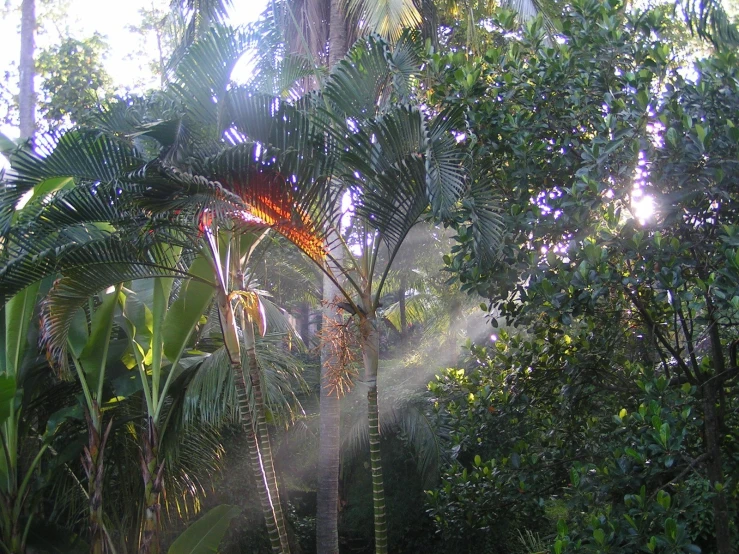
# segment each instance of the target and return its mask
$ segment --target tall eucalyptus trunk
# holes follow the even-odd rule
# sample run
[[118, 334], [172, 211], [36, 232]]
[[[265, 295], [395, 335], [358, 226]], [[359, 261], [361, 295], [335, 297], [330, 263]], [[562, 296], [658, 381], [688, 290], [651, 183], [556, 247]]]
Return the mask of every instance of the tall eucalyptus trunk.
[[[338, 535], [339, 480], [340, 470], [340, 399], [337, 391], [331, 395], [330, 370], [332, 353], [330, 347], [324, 341], [321, 345], [319, 436], [318, 479], [316, 533], [317, 549], [318, 554], [338, 554], [339, 548]], [[330, 0], [329, 31], [329, 68], [336, 64], [346, 54], [348, 47], [343, 0]], [[335, 305], [340, 293], [339, 289], [327, 275], [323, 278], [323, 296], [322, 335], [324, 340], [332, 321], [337, 321], [340, 316]], [[332, 254], [339, 267], [342, 255], [341, 246], [332, 249]]]
[[35, 133], [35, 111], [36, 101], [34, 87], [35, 67], [34, 56], [36, 23], [35, 6], [35, 0], [23, 0], [21, 8], [21, 44], [19, 64], [19, 104], [20, 134], [22, 139], [32, 139]]

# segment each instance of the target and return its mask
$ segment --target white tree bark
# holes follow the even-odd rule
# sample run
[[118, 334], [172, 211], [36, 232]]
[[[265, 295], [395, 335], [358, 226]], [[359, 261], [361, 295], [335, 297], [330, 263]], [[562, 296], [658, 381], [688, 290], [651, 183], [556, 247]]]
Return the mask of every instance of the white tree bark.
[[19, 65], [20, 80], [19, 85], [20, 90], [19, 97], [20, 133], [22, 139], [32, 139], [35, 133], [36, 127], [35, 116], [36, 100], [34, 86], [35, 69], [34, 56], [36, 23], [35, 6], [35, 0], [23, 0], [22, 5], [21, 28], [21, 45]]

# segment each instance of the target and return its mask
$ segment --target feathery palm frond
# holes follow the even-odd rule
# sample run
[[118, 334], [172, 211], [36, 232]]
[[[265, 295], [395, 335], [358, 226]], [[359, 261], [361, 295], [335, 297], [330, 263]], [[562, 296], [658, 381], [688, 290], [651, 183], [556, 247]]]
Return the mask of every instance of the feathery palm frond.
[[[396, 435], [411, 448], [418, 472], [427, 484], [431, 484], [436, 477], [443, 453], [443, 449], [434, 427], [415, 397], [404, 398], [383, 402], [383, 409], [380, 413], [379, 425], [383, 435]], [[366, 415], [355, 414], [354, 422], [349, 428], [342, 441], [342, 463], [348, 465], [360, 453], [366, 451], [369, 441], [368, 429], [365, 421]]]
[[[206, 356], [201, 364], [192, 370], [193, 374], [187, 388], [183, 410], [183, 417], [186, 422], [202, 421], [215, 426], [219, 426], [226, 422], [238, 420], [238, 413], [233, 375], [225, 348], [221, 347]], [[294, 418], [296, 411], [302, 411], [295, 392], [295, 385], [302, 386], [302, 380], [298, 363], [283, 347], [284, 334], [268, 334], [256, 340], [256, 352], [262, 377], [262, 386], [267, 406], [276, 420], [278, 416], [288, 421]], [[246, 379], [250, 401], [253, 405], [254, 399], [251, 392], [250, 380]], [[244, 348], [244, 365], [247, 361]]]
[[234, 67], [240, 58], [247, 50], [247, 38], [243, 32], [224, 26], [216, 26], [199, 40], [191, 45], [177, 65], [173, 82], [170, 86], [171, 91], [177, 96], [186, 110], [197, 124], [192, 128], [219, 141], [221, 132], [226, 128], [225, 121], [226, 117], [224, 101]]
[[369, 32], [373, 32], [390, 39], [397, 39], [402, 33], [404, 29], [417, 27], [421, 22], [421, 15], [414, 0], [377, 0], [373, 1], [361, 0], [348, 0], [348, 11], [355, 14]]
[[701, 38], [710, 40], [718, 48], [730, 48], [739, 46], [739, 27], [736, 21], [732, 19], [726, 11], [721, 0], [675, 0], [675, 8], [680, 8], [691, 32], [695, 32]]

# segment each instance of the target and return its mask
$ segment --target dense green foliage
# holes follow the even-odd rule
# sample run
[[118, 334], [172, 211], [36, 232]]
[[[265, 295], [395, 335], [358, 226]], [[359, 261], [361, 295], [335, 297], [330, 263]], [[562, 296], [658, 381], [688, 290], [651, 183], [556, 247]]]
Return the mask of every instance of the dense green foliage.
[[[457, 461], [445, 471], [441, 488], [431, 493], [433, 511], [443, 532], [463, 542], [476, 533], [484, 545], [510, 542], [511, 527], [541, 532], [557, 551], [727, 552], [736, 541], [736, 474], [735, 411], [737, 275], [735, 257], [736, 164], [739, 144], [736, 63], [734, 54], [719, 54], [698, 64], [690, 80], [671, 67], [671, 46], [658, 40], [666, 20], [660, 10], [629, 16], [606, 5], [580, 1], [563, 21], [563, 44], [548, 46], [536, 26], [530, 26], [521, 42], [488, 51], [484, 60], [468, 62], [452, 72], [441, 56], [433, 60], [449, 84], [443, 98], [470, 106], [470, 138], [496, 178], [510, 234], [499, 273], [482, 274], [463, 243], [447, 261], [467, 288], [489, 297], [496, 320], [512, 325], [492, 347], [473, 349], [468, 371], [451, 370], [431, 386], [443, 425], [448, 426]], [[640, 222], [636, 206], [645, 195], [654, 201], [655, 214]]]
[[67, 38], [59, 44], [41, 51], [36, 60], [36, 71], [42, 79], [40, 88], [39, 111], [51, 130], [58, 128], [84, 122], [84, 118], [108, 96], [112, 94], [112, 80], [103, 67], [103, 59], [108, 48], [103, 37], [97, 33], [90, 37], [82, 40]]

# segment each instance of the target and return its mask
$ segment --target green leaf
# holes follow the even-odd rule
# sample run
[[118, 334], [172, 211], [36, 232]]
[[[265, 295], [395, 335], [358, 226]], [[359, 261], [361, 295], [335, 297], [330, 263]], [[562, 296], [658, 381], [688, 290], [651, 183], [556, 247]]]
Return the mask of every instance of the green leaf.
[[104, 378], [104, 372], [106, 367], [108, 347], [113, 327], [115, 309], [118, 302], [119, 292], [117, 288], [113, 293], [107, 295], [93, 316], [90, 336], [79, 358], [80, 363], [87, 377], [90, 388], [94, 390], [99, 388], [100, 380]]
[[558, 535], [559, 537], [563, 537], [567, 535], [568, 531], [568, 528], [566, 523], [563, 519], [559, 519], [557, 523], [557, 527]]
[[[200, 318], [209, 304], [214, 293], [214, 288], [209, 284], [199, 280], [192, 279], [183, 285], [178, 298], [168, 310], [164, 320], [162, 333], [164, 354], [171, 362], [180, 358], [190, 336]], [[189, 271], [193, 275], [205, 279], [212, 278], [212, 270], [206, 259], [199, 256], [193, 263]]]
[[5, 306], [5, 352], [4, 365], [1, 369], [5, 374], [16, 375], [22, 362], [27, 344], [28, 330], [34, 311], [36, 299], [40, 284], [35, 283], [12, 297]]
[[657, 501], [662, 508], [666, 510], [670, 509], [671, 502], [671, 498], [670, 494], [663, 490], [660, 490], [657, 495]]
[[11, 414], [12, 406], [16, 393], [16, 381], [14, 376], [10, 375], [0, 375], [0, 426], [4, 423]]
[[674, 543], [677, 537], [677, 524], [673, 518], [667, 518], [664, 525], [666, 534], [669, 540]]
[[240, 508], [229, 505], [219, 505], [212, 509], [187, 528], [172, 544], [168, 550], [168, 554], [202, 554], [217, 553], [219, 545], [228, 528], [230, 521], [240, 513]]
[[672, 147], [676, 147], [677, 145], [677, 132], [675, 128], [672, 127], [667, 130], [666, 134], [666, 138], [668, 142]]
[[605, 534], [603, 530], [601, 529], [597, 529], [593, 531], [593, 536], [597, 544], [601, 545], [602, 546], [604, 544], [605, 540]]
[[707, 132], [703, 126], [699, 124], [696, 124], [695, 127], [696, 133], [701, 144], [703, 144], [707, 135]]

